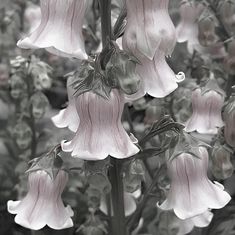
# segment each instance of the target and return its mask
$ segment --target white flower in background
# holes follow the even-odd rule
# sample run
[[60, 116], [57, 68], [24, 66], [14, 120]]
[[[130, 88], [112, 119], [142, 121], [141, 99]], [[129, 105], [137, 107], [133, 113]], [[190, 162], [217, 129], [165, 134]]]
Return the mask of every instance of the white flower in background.
[[171, 19], [168, 12], [168, 8], [169, 0], [126, 0], [127, 12], [127, 23], [123, 38], [123, 48], [127, 51], [131, 53], [138, 58], [146, 57], [152, 60], [155, 55], [157, 50], [164, 51], [165, 55], [170, 55], [175, 47], [176, 39], [176, 35], [175, 28]]
[[72, 87], [72, 77], [69, 77], [67, 81], [68, 100], [68, 106], [64, 109], [63, 109], [56, 115], [52, 117], [52, 120], [55, 126], [59, 128], [63, 128], [68, 127], [72, 132], [76, 132], [78, 128], [80, 120], [79, 121], [79, 116], [76, 109], [75, 100], [74, 96], [73, 96], [75, 91]]
[[7, 205], [8, 207], [8, 211], [12, 214], [16, 214], [15, 218], [15, 222], [20, 225], [27, 228], [34, 230], [38, 230], [42, 228], [47, 225], [51, 228], [56, 230], [68, 228], [73, 226], [73, 222], [70, 216], [73, 216], [73, 212], [70, 206], [65, 207], [61, 199], [61, 195], [65, 187], [68, 180], [68, 174], [64, 171], [60, 170], [57, 175], [55, 179], [52, 179], [47, 172], [41, 170], [39, 171], [32, 172], [29, 174], [28, 185], [28, 192], [26, 196], [22, 200], [18, 201], [8, 201]]
[[41, 0], [41, 12], [42, 16], [40, 25], [36, 30], [27, 37], [18, 41], [17, 45], [22, 48], [27, 49], [31, 49], [46, 48], [50, 52], [57, 55], [61, 56], [70, 57], [75, 57], [79, 59], [87, 59], [87, 55], [85, 51], [85, 47], [82, 32], [82, 28], [84, 16], [86, 9], [86, 0]]
[[28, 27], [28, 33], [32, 33], [33, 31], [37, 29], [37, 28], [40, 24], [41, 20], [41, 8], [38, 6], [34, 4], [30, 4], [25, 10], [24, 15], [24, 19]]
[[134, 155], [140, 151], [134, 143], [133, 143], [123, 127], [121, 123], [121, 119], [124, 105], [124, 96], [117, 89], [113, 89], [110, 94], [110, 98], [106, 99], [92, 92], [86, 92], [78, 96], [75, 101], [78, 115], [79, 113], [80, 123], [75, 136], [70, 142], [62, 141], [61, 145], [63, 152], [72, 152], [72, 156], [87, 160], [98, 160], [105, 159], [109, 155], [116, 158], [126, 158]]
[[[168, 95], [176, 89], [177, 89], [178, 85], [177, 83], [182, 81], [186, 78], [185, 77], [183, 73], [180, 73], [176, 75], [172, 69], [169, 66], [166, 61], [164, 52], [159, 50], [158, 52], [158, 49], [152, 61], [147, 58], [141, 59], [141, 64], [137, 66], [136, 71], [140, 76], [142, 78], [143, 84], [139, 91], [133, 96], [137, 96], [139, 93], [141, 98], [142, 94], [148, 93], [150, 95], [157, 98], [161, 98], [166, 96]], [[141, 95], [141, 91], [142, 89], [142, 93]]]
[[[141, 193], [140, 190], [138, 190], [133, 193], [124, 192], [123, 199], [124, 199], [124, 203], [125, 215], [126, 217], [132, 215], [135, 211], [137, 207], [136, 198], [137, 200]], [[106, 214], [108, 214], [107, 206], [106, 201], [104, 196], [101, 200], [100, 207], [99, 209]]]
[[171, 180], [171, 185], [166, 199], [159, 207], [163, 210], [173, 210], [177, 216], [181, 219], [187, 219], [204, 213], [208, 211], [208, 209], [219, 209], [225, 206], [229, 202], [231, 198], [229, 194], [224, 191], [224, 187], [217, 182], [212, 183], [208, 178], [207, 174], [208, 164], [208, 153], [205, 147], [199, 147], [197, 157], [190, 154], [184, 152], [177, 156], [172, 160], [168, 161], [168, 173]]
[[193, 113], [189, 120], [186, 122], [185, 127], [185, 131], [189, 132], [196, 131], [199, 133], [204, 134], [216, 134], [218, 130], [218, 128], [223, 126], [224, 124], [222, 120], [221, 113], [223, 105], [224, 100], [224, 96], [220, 93], [214, 90], [212, 90], [206, 91], [203, 95], [203, 91], [199, 88], [192, 92], [192, 103]]

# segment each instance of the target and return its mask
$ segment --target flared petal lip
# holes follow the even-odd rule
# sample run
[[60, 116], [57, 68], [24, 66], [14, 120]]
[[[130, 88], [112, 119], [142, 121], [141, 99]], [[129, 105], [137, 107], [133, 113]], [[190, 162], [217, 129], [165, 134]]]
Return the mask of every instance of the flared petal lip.
[[21, 39], [17, 42], [17, 46], [23, 49], [40, 49], [44, 48], [49, 52], [56, 55], [60, 56], [73, 58], [74, 57], [78, 59], [85, 60], [89, 59], [88, 58], [88, 55], [81, 50], [78, 50], [71, 53], [64, 51], [60, 50], [60, 49], [55, 47], [49, 43], [46, 45], [42, 45], [35, 43], [32, 42], [29, 37], [25, 37], [27, 38]]

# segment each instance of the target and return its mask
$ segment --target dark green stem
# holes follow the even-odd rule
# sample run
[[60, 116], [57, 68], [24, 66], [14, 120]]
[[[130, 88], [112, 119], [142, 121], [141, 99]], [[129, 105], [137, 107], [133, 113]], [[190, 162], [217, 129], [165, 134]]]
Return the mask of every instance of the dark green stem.
[[111, 197], [111, 201], [113, 210], [113, 214], [111, 223], [112, 235], [125, 235], [127, 234], [125, 220], [124, 196], [124, 194], [123, 183], [121, 169], [122, 165], [122, 161], [117, 159], [112, 158], [111, 161], [111, 165], [112, 165], [109, 172], [110, 181], [112, 186]]
[[111, 19], [111, 0], [99, 0], [99, 4], [101, 17], [101, 25], [102, 37], [102, 41], [103, 49], [112, 37]]

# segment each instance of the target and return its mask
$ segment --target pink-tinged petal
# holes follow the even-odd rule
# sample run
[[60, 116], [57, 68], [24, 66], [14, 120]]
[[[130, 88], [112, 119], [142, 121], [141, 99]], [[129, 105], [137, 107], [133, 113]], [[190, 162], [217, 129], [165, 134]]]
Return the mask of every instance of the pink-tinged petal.
[[21, 201], [14, 202], [10, 201], [8, 203], [8, 212], [16, 214], [15, 222], [29, 229], [38, 230], [42, 228], [47, 225], [54, 229], [62, 229], [72, 227], [73, 223], [70, 217], [72, 217], [71, 208], [66, 208], [63, 203], [61, 199], [61, 195], [66, 184], [68, 180], [68, 175], [65, 171], [60, 171], [54, 180], [44, 171], [37, 171], [29, 174], [29, 189], [28, 193], [25, 198]]
[[199, 150], [200, 155], [200, 159], [187, 153], [183, 153], [168, 163], [168, 168], [169, 176], [171, 180], [171, 187], [167, 196], [167, 198], [159, 207], [164, 210], [174, 210], [175, 214], [181, 219], [187, 219], [201, 214], [205, 212], [209, 209], [218, 209], [224, 207], [231, 199], [230, 195], [226, 192], [221, 187], [216, 184], [214, 184], [209, 180], [207, 175], [208, 161], [208, 155], [207, 151], [204, 147], [200, 147]]
[[169, 0], [126, 0], [127, 12], [127, 23], [125, 31], [123, 38], [123, 48], [133, 54], [138, 58], [145, 57], [149, 58], [151, 60], [154, 56], [157, 49], [160, 49], [164, 51], [165, 55], [171, 54], [175, 45], [176, 41], [176, 37], [175, 28], [172, 22], [168, 12], [168, 8]]
[[178, 235], [182, 235], [187, 234], [195, 227], [207, 227], [210, 223], [213, 217], [213, 213], [209, 211], [204, 212], [204, 213], [191, 218], [183, 220], [179, 219], [177, 221], [179, 224], [179, 230], [177, 234]]
[[181, 18], [180, 22], [176, 28], [177, 40], [180, 43], [188, 41], [190, 42], [194, 40], [194, 38], [198, 36], [198, 28], [197, 21], [199, 17], [203, 11], [204, 10], [204, 6], [202, 4], [198, 4], [190, 2], [186, 0], [187, 1], [182, 1], [182, 3], [180, 7], [180, 14]]
[[50, 52], [57, 55], [68, 57], [75, 57], [81, 59], [87, 59], [88, 57], [85, 50], [84, 39], [83, 40], [82, 29], [83, 21], [86, 8], [86, 1], [84, 0], [79, 1], [75, 0], [41, 0], [41, 14], [42, 12], [41, 22], [38, 28], [32, 33], [27, 37], [18, 41], [17, 45], [22, 48], [26, 49], [30, 49], [45, 48]]
[[100, 160], [105, 158], [109, 155], [120, 159], [129, 157], [135, 155], [139, 150], [135, 144], [133, 143], [123, 127], [121, 123], [121, 118], [124, 105], [124, 96], [117, 89], [113, 89], [110, 94], [110, 99], [105, 99], [98, 95], [92, 92], [87, 92], [77, 97], [76, 102], [77, 111], [79, 114], [80, 120], [80, 124], [74, 138], [68, 142], [62, 141], [61, 146], [63, 151], [70, 152], [72, 156], [87, 160]]
[[154, 97], [159, 98], [165, 97], [175, 90], [178, 86], [177, 81], [178, 83], [177, 76], [169, 66], [166, 61], [164, 53], [161, 51], [157, 51], [157, 52], [152, 61], [146, 58], [141, 60], [141, 64], [137, 66], [136, 70], [139, 75], [140, 75], [142, 79], [144, 84], [144, 88], [145, 92]]
[[204, 94], [201, 93], [201, 89], [196, 89], [192, 94], [192, 101], [193, 113], [189, 120], [187, 122], [185, 126], [185, 130], [188, 132], [197, 131], [198, 133], [205, 134], [216, 134], [218, 130], [218, 128], [223, 126], [224, 124], [222, 120], [221, 113], [224, 100], [224, 97], [220, 94], [215, 91], [211, 90], [207, 92]]
[[58, 114], [51, 118], [55, 126], [56, 126], [59, 128], [63, 128], [68, 127], [72, 132], [76, 132], [78, 128], [80, 120], [76, 108], [75, 100], [74, 95], [75, 91], [72, 86], [73, 81], [71, 76], [67, 79], [67, 83], [68, 101], [69, 99], [68, 105], [66, 109], [62, 109]]

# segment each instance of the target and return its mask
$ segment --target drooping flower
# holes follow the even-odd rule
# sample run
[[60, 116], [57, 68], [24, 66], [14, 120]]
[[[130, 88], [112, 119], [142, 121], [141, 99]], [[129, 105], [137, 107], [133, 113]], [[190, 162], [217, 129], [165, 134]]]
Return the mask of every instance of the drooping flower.
[[176, 41], [176, 37], [175, 28], [171, 19], [168, 12], [168, 8], [169, 0], [126, 0], [127, 12], [127, 23], [125, 31], [123, 38], [123, 47], [126, 51], [130, 52], [138, 58], [146, 57], [152, 60], [157, 50], [161, 50], [165, 52], [165, 55], [170, 55], [174, 48]]
[[57, 175], [55, 179], [51, 178], [48, 173], [42, 170], [37, 171], [29, 173], [28, 187], [29, 187], [27, 195], [22, 200], [18, 201], [8, 201], [7, 205], [8, 207], [8, 211], [12, 214], [16, 214], [15, 218], [15, 222], [20, 225], [29, 229], [38, 230], [42, 228], [47, 225], [51, 228], [58, 230], [68, 228], [73, 226], [73, 222], [71, 218], [73, 212], [70, 206], [65, 207], [61, 199], [61, 195], [66, 184], [68, 180], [68, 174], [64, 171], [60, 170]]
[[139, 150], [127, 134], [121, 123], [121, 118], [124, 105], [124, 96], [117, 89], [113, 89], [110, 94], [110, 98], [106, 99], [90, 91], [79, 95], [76, 99], [76, 108], [80, 119], [80, 123], [75, 136], [70, 142], [62, 141], [61, 145], [64, 152], [72, 152], [72, 156], [87, 160], [98, 160], [105, 159], [109, 155], [116, 158], [126, 158], [135, 155]]
[[166, 199], [159, 207], [164, 210], [174, 210], [175, 214], [181, 219], [188, 219], [206, 212], [209, 209], [218, 209], [223, 207], [229, 202], [231, 198], [229, 194], [224, 191], [224, 187], [217, 182], [212, 183], [209, 179], [207, 175], [208, 163], [208, 153], [205, 147], [198, 147], [198, 157], [192, 155], [192, 154], [183, 152], [168, 162], [168, 173], [171, 180], [171, 186]]
[[56, 126], [59, 128], [63, 128], [68, 127], [72, 132], [76, 132], [78, 128], [80, 120], [77, 112], [75, 103], [75, 99], [73, 96], [74, 92], [75, 92], [73, 88], [72, 87], [72, 80], [70, 76], [67, 81], [68, 100], [68, 106], [64, 109], [63, 109], [56, 115], [52, 117], [52, 120], [55, 126]]
[[140, 94], [138, 98], [139, 98], [144, 94], [146, 93], [154, 97], [159, 98], [165, 97], [175, 90], [178, 86], [178, 84], [177, 83], [182, 81], [186, 78], [185, 77], [183, 73], [180, 73], [176, 75], [172, 69], [169, 66], [166, 61], [165, 54], [163, 51], [157, 50], [157, 51], [152, 61], [147, 58], [141, 59], [141, 64], [137, 65], [136, 72], [141, 76], [142, 80], [143, 83], [135, 97], [137, 97], [137, 94]]
[[185, 128], [186, 131], [189, 132], [196, 131], [202, 134], [216, 134], [218, 130], [218, 128], [223, 126], [223, 123], [221, 115], [222, 108], [224, 100], [224, 98], [223, 93], [218, 93], [218, 92], [214, 90], [210, 90], [206, 91], [203, 95], [203, 91], [199, 88], [192, 92], [192, 103], [193, 113], [192, 115], [186, 123]]
[[177, 41], [181, 43], [182, 42], [190, 41], [196, 39], [198, 34], [198, 29], [197, 20], [203, 11], [204, 7], [203, 5], [199, 3], [193, 2], [187, 0], [183, 0], [182, 2], [181, 0], [180, 11], [180, 15], [181, 19], [177, 27], [176, 26]]
[[75, 57], [81, 59], [87, 59], [82, 32], [82, 28], [83, 20], [86, 8], [86, 1], [84, 0], [76, 1], [78, 0], [41, 0], [41, 22], [37, 29], [34, 31], [27, 37], [18, 41], [17, 45], [22, 48], [27, 49], [31, 49], [46, 48], [50, 52], [54, 54], [66, 57]]

